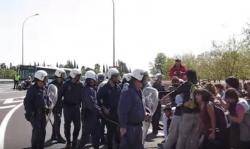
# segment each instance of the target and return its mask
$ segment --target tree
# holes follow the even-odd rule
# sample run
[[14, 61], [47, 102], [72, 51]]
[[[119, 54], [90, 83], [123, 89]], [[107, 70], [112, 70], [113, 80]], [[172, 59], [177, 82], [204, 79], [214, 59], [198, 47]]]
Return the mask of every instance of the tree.
[[169, 58], [163, 53], [158, 53], [155, 59], [154, 58], [154, 62], [149, 64], [150, 66], [150, 70], [151, 74], [162, 73], [166, 79], [166, 77], [169, 76], [164, 74], [167, 74], [168, 69], [172, 66], [169, 65], [172, 65], [174, 61], [173, 59]]
[[182, 59], [182, 64], [184, 65], [189, 69], [195, 69], [196, 71], [197, 68], [196, 63], [197, 65], [196, 56], [193, 54], [184, 54], [181, 59]]
[[17, 72], [13, 69], [1, 68], [0, 71], [0, 78], [3, 79], [13, 79], [15, 75]]
[[95, 64], [94, 69], [95, 73], [100, 73], [101, 72], [100, 69], [100, 65], [99, 64]]
[[126, 74], [124, 73], [129, 73], [129, 70], [126, 63], [120, 60], [119, 59], [117, 63], [118, 69], [121, 75]]
[[65, 66], [63, 64], [59, 64], [59, 68], [63, 68]]
[[102, 68], [103, 73], [106, 73], [105, 65], [103, 65], [103, 70]]
[[76, 68], [77, 66], [75, 59], [73, 63], [73, 68]]
[[63, 66], [66, 68], [75, 68], [73, 64], [70, 60], [67, 60], [66, 64]]
[[0, 66], [1, 69], [7, 69], [7, 67], [5, 63], [1, 63]]
[[81, 69], [82, 74], [84, 75], [86, 73], [86, 69], [85, 66], [82, 66]]

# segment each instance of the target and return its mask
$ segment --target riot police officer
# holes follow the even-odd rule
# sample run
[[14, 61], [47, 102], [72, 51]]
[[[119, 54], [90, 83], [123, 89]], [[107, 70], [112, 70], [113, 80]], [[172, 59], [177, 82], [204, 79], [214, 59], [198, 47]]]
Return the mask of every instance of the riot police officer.
[[105, 75], [102, 73], [98, 73], [97, 76], [97, 85], [101, 84], [105, 79]]
[[132, 78], [130, 82], [130, 84], [127, 90], [122, 92], [121, 95], [119, 103], [118, 112], [120, 127], [121, 141], [120, 145], [120, 149], [143, 149], [142, 138], [142, 123], [145, 117], [145, 113], [143, 105], [141, 88], [142, 89], [143, 85], [142, 81], [145, 73], [145, 71], [138, 69], [137, 69], [132, 72]]
[[121, 87], [122, 91], [124, 90], [128, 90], [127, 89], [129, 85], [129, 81], [131, 80], [131, 75], [133, 74], [129, 73], [125, 73], [127, 74], [123, 74], [122, 82], [121, 83]]
[[35, 73], [34, 78], [34, 85], [33, 85], [29, 88], [25, 97], [24, 100], [25, 116], [26, 120], [30, 122], [32, 126], [33, 130], [32, 131], [32, 136], [31, 143], [32, 149], [42, 149], [44, 148], [44, 144], [46, 132], [46, 105], [46, 101], [48, 97], [46, 94], [46, 90], [45, 86], [47, 81], [47, 74], [44, 70], [40, 70]]
[[[100, 119], [100, 132], [101, 144], [104, 144], [105, 142], [105, 121], [101, 116]], [[105, 74], [101, 73], [98, 73], [97, 76], [97, 85], [96, 83], [97, 93], [98, 91], [102, 86], [103, 85], [105, 84], [105, 80], [106, 78]]]
[[100, 129], [99, 112], [101, 109], [97, 106], [97, 102], [95, 86], [96, 80], [96, 75], [94, 71], [90, 70], [85, 73], [85, 83], [83, 91], [83, 97], [82, 112], [85, 114], [82, 114], [83, 116], [82, 135], [79, 148], [83, 148], [84, 146], [88, 141], [90, 134], [92, 138], [92, 143], [95, 149], [97, 149], [99, 148], [100, 140]]
[[[65, 123], [64, 126], [64, 131], [66, 139], [67, 145], [66, 143], [66, 148], [76, 148], [77, 144], [77, 141], [81, 125], [80, 116], [80, 108], [82, 100], [82, 93], [83, 85], [80, 81], [81, 73], [79, 70], [75, 69], [73, 69], [70, 73], [70, 77], [71, 79], [64, 84], [63, 87], [63, 98], [64, 96], [63, 103], [63, 111]], [[74, 125], [73, 138], [72, 145], [71, 142], [71, 125], [72, 121]]]
[[99, 89], [97, 95], [98, 103], [100, 103], [100, 106], [103, 110], [103, 112], [106, 118], [110, 120], [109, 121], [105, 121], [107, 128], [107, 138], [108, 144], [107, 142], [108, 148], [108, 149], [112, 149], [113, 147], [113, 141], [114, 139], [115, 145], [118, 145], [119, 143], [119, 133], [117, 124], [116, 124], [111, 121], [118, 122], [118, 117], [117, 112], [118, 104], [120, 96], [121, 89], [119, 83], [119, 72], [116, 68], [112, 68], [108, 70], [108, 81], [104, 86]]
[[53, 141], [57, 141], [57, 143], [66, 143], [65, 139], [61, 136], [60, 131], [61, 120], [62, 112], [62, 97], [63, 87], [63, 83], [66, 73], [63, 69], [57, 69], [55, 72], [55, 80], [54, 80], [49, 84], [53, 84], [57, 87], [58, 91], [58, 95], [57, 102], [54, 108], [53, 109], [54, 120], [52, 134], [51, 139], [47, 142], [49, 143], [53, 143]]

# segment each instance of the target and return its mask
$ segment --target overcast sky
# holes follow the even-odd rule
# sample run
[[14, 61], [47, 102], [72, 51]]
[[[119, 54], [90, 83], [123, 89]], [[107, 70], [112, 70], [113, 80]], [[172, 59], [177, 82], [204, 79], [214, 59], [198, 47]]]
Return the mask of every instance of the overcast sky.
[[[25, 64], [33, 64], [34, 61], [42, 63], [44, 61], [48, 64], [64, 63], [69, 59], [75, 59], [80, 66], [83, 65], [92, 67], [96, 63], [112, 65], [112, 0], [0, 0], [0, 62], [19, 64], [21, 63], [21, 27], [24, 19], [32, 14], [39, 13], [40, 15], [32, 18], [26, 22], [25, 27], [24, 47], [25, 51]], [[117, 58], [127, 63], [130, 68], [141, 68], [148, 69], [150, 63], [154, 58], [158, 52], [163, 52], [168, 56], [173, 56], [191, 52], [197, 54], [210, 49], [212, 40], [225, 41], [230, 37], [239, 35], [247, 22], [250, 22], [250, 0], [148, 0], [116, 0], [116, 30]]]

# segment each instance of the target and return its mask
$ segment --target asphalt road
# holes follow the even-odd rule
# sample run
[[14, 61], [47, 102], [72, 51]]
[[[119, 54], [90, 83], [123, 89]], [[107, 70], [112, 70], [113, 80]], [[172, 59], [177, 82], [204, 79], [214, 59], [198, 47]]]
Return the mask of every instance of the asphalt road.
[[[0, 149], [21, 149], [30, 147], [31, 133], [31, 129], [32, 131], [31, 125], [25, 120], [24, 115], [23, 99], [26, 93], [26, 91], [21, 91], [13, 90], [13, 85], [11, 84], [0, 84]], [[163, 135], [161, 130], [157, 137], [150, 135], [149, 133], [145, 147], [147, 149], [154, 149], [158, 148], [158, 144], [162, 142], [163, 140]], [[50, 139], [51, 133], [51, 125], [48, 123], [46, 130], [46, 140]], [[55, 144], [55, 145], [48, 147], [45, 148], [49, 149], [60, 149], [64, 147], [66, 145], [62, 144]], [[64, 136], [63, 126], [62, 126], [64, 122], [62, 118], [61, 133]], [[106, 147], [101, 147], [104, 148]]]

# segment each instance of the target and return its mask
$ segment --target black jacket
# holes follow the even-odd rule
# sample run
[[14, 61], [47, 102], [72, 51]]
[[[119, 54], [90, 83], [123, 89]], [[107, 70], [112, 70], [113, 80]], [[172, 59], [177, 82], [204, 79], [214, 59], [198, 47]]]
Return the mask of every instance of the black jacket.
[[70, 80], [64, 83], [66, 84], [63, 85], [63, 89], [62, 96], [64, 97], [63, 101], [63, 105], [66, 106], [78, 106], [80, 107], [83, 97], [83, 84], [81, 83], [77, 83], [79, 84], [74, 83]]

